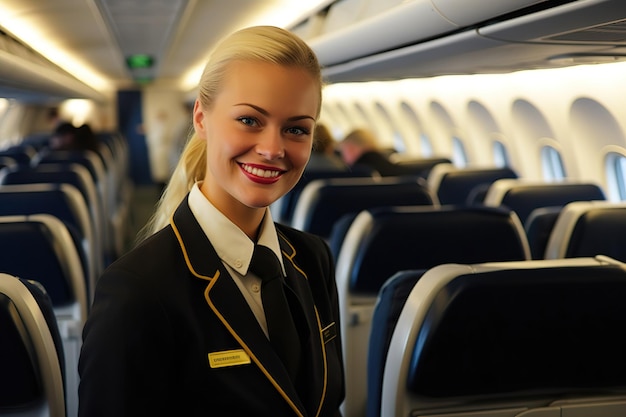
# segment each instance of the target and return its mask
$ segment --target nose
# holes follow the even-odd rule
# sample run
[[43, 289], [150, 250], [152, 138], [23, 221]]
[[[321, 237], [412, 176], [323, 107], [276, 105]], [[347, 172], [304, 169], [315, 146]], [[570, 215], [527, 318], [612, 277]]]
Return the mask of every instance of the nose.
[[263, 131], [259, 138], [259, 140], [256, 145], [256, 152], [268, 160], [280, 159], [284, 157], [284, 144], [280, 129], [268, 128]]

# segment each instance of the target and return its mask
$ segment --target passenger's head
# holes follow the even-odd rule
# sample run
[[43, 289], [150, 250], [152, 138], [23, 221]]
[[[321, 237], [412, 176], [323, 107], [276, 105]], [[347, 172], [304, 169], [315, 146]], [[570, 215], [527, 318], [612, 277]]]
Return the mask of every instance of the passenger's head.
[[58, 150], [65, 150], [74, 149], [76, 145], [77, 137], [78, 132], [75, 126], [68, 122], [63, 122], [57, 126], [50, 139], [49, 145], [51, 149]]
[[77, 148], [85, 150], [91, 150], [98, 151], [98, 141], [90, 125], [86, 123], [77, 128]]
[[370, 151], [377, 151], [378, 147], [375, 136], [368, 130], [363, 128], [357, 128], [349, 133], [341, 142], [339, 147], [342, 158], [346, 164], [353, 165], [358, 158], [365, 152]]
[[[250, 207], [265, 207], [279, 198], [295, 185], [302, 173], [310, 155], [313, 129], [321, 108], [321, 70], [315, 54], [305, 42], [290, 32], [276, 27], [262, 26], [247, 28], [234, 33], [219, 43], [212, 53], [200, 79], [198, 96], [193, 111], [194, 133], [187, 144], [161, 201], [151, 229], [156, 231], [166, 224], [173, 211], [196, 181], [203, 181], [207, 189], [219, 196], [220, 202], [213, 201], [218, 197], [212, 195], [208, 197], [215, 205], [242, 203]], [[256, 186], [244, 183], [242, 178], [258, 176], [258, 167], [280, 169], [279, 175], [266, 168], [267, 178]]]
[[313, 150], [319, 153], [334, 153], [334, 140], [330, 131], [324, 124], [318, 123], [315, 128], [313, 146]]

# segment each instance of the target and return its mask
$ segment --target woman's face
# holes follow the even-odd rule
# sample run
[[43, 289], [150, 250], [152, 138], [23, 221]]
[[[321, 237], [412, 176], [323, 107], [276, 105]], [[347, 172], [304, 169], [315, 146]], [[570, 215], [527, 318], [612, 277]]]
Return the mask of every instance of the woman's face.
[[229, 66], [219, 92], [210, 108], [204, 109], [197, 101], [194, 110], [194, 126], [198, 135], [207, 141], [207, 168], [202, 191], [217, 208], [224, 213], [241, 212], [245, 207], [260, 208], [270, 205], [290, 190], [299, 179], [310, 156], [313, 133], [319, 102], [319, 84], [303, 69], [267, 63], [236, 61]]

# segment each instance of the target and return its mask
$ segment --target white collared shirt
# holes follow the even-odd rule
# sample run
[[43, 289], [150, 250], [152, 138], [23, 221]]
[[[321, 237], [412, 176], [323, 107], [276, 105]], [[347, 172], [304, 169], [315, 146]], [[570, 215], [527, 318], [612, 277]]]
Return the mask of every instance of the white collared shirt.
[[[201, 192], [197, 182], [191, 189], [188, 200], [191, 211], [214, 248], [247, 302], [264, 332], [268, 336], [267, 326], [261, 298], [261, 279], [248, 271], [254, 249], [255, 243], [240, 229], [213, 205]], [[277, 234], [270, 210], [267, 207], [257, 243], [268, 247], [275, 253], [281, 264], [284, 276], [285, 272]]]

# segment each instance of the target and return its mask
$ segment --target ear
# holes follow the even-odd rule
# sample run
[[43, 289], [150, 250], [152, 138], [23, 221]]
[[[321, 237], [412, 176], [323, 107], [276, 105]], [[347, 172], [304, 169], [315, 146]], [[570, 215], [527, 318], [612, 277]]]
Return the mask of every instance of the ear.
[[205, 125], [204, 126], [205, 119], [205, 115], [200, 102], [196, 99], [194, 104], [193, 113], [193, 125], [196, 132], [199, 136], [204, 137]]

